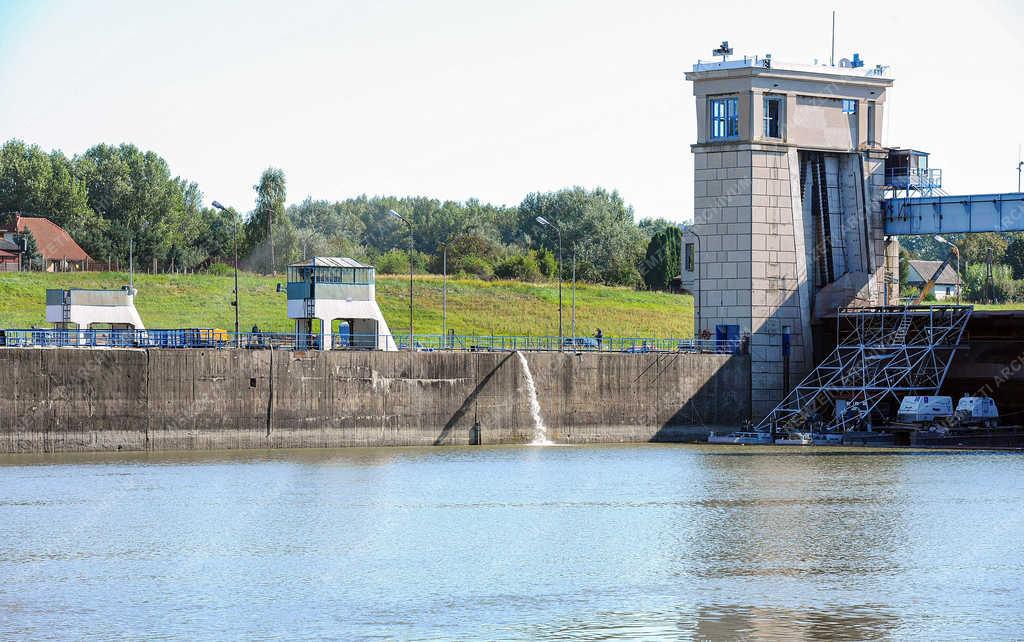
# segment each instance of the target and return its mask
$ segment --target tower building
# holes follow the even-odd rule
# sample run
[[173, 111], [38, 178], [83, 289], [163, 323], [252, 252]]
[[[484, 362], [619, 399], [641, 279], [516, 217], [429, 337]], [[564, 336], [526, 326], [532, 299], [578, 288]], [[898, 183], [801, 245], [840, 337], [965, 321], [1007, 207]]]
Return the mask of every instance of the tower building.
[[813, 365], [812, 336], [819, 321], [850, 305], [881, 305], [886, 273], [898, 274], [898, 244], [884, 237], [881, 210], [887, 153], [881, 139], [886, 90], [894, 83], [884, 66], [865, 67], [856, 54], [853, 61], [842, 61], [839, 67], [782, 63], [759, 57], [696, 63], [688, 74], [696, 101], [697, 141], [691, 147], [694, 160], [694, 221], [684, 238], [682, 281], [695, 296], [695, 326], [702, 337], [748, 337], [751, 360], [751, 406], [756, 420], [770, 411]]

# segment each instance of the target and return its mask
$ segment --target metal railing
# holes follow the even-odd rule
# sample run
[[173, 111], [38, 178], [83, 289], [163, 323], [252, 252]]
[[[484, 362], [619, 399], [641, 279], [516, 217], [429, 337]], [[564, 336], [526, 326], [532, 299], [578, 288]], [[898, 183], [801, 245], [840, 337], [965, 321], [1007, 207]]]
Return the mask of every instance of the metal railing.
[[195, 349], [221, 349], [228, 348], [297, 350], [320, 349], [322, 345], [322, 337], [317, 334], [264, 332], [232, 333], [216, 329], [148, 329], [144, 330], [124, 329], [9, 329], [0, 331], [0, 346], [17, 347], [84, 347]]
[[[222, 330], [197, 328], [193, 329], [86, 329], [14, 329], [0, 330], [0, 346], [15, 347], [36, 347], [208, 349], [341, 350], [382, 350], [390, 347], [408, 351], [410, 344], [408, 334], [387, 335], [346, 333], [329, 335], [289, 332], [253, 332], [235, 333]], [[537, 351], [641, 353], [737, 353], [745, 351], [745, 344], [734, 341], [646, 337], [574, 337], [536, 336], [415, 334], [412, 350], [425, 352], [442, 351], [489, 352]]]

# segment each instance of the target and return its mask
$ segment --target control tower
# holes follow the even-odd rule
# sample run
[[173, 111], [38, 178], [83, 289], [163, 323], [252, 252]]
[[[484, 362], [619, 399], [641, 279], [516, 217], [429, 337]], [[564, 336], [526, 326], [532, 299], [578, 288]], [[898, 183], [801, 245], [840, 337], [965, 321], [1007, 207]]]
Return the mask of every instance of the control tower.
[[[818, 321], [843, 307], [881, 305], [886, 273], [898, 274], [898, 243], [885, 240], [881, 215], [887, 151], [881, 141], [886, 90], [894, 83], [884, 66], [865, 67], [857, 55], [834, 66], [780, 63], [768, 57], [727, 58], [728, 44], [723, 43], [720, 62], [698, 62], [686, 75], [696, 99], [697, 141], [691, 147], [694, 157], [694, 222], [684, 237], [682, 285], [695, 294], [695, 327], [702, 337], [750, 337], [752, 407], [755, 420], [767, 414], [813, 366], [812, 334]], [[887, 291], [892, 301], [897, 294], [891, 287]]]
[[349, 348], [394, 351], [397, 347], [388, 326], [375, 300], [375, 268], [350, 258], [330, 257], [313, 257], [305, 261], [288, 265], [287, 306], [288, 317], [296, 320], [296, 332], [300, 335], [319, 338], [318, 345], [323, 349]]

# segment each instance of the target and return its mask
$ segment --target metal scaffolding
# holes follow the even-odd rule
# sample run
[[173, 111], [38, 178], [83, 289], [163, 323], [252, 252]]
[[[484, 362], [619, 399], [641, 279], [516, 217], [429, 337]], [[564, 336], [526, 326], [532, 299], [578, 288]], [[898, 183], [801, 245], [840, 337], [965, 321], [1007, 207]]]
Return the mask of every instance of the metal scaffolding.
[[895, 306], [870, 308], [848, 308], [840, 311], [837, 320], [837, 346], [828, 357], [788, 394], [784, 400], [756, 426], [756, 431], [774, 434], [796, 432], [840, 433], [863, 428], [880, 404], [888, 400], [898, 405], [904, 395], [938, 395], [973, 310], [973, 306]]

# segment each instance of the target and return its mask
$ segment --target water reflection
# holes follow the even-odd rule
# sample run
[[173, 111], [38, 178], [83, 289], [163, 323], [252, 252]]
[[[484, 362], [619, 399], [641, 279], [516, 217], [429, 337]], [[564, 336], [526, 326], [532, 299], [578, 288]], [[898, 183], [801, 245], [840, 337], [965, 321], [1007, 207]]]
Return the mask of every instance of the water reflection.
[[1013, 552], [1023, 530], [1024, 458], [1000, 455], [730, 448], [648, 445], [553, 448], [370, 449], [0, 457], [0, 637], [279, 638], [341, 637], [591, 639], [621, 637], [870, 639], [884, 637], [1010, 637], [1023, 628], [1024, 566]]

